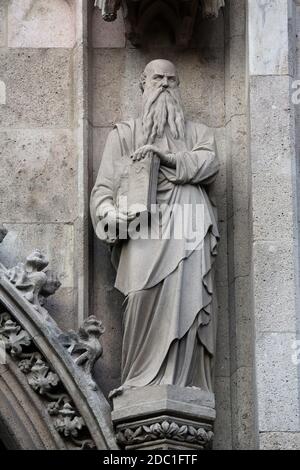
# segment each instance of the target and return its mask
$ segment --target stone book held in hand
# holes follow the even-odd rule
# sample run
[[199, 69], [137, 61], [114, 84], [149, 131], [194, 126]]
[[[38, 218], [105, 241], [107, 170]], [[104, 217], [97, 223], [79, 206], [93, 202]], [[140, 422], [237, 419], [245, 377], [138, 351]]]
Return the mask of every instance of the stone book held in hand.
[[132, 162], [129, 168], [128, 175], [128, 190], [127, 197], [128, 211], [130, 214], [135, 213], [141, 213], [146, 211], [151, 212], [151, 205], [156, 204], [156, 199], [160, 159], [155, 155], [151, 157], [147, 157], [143, 160]]

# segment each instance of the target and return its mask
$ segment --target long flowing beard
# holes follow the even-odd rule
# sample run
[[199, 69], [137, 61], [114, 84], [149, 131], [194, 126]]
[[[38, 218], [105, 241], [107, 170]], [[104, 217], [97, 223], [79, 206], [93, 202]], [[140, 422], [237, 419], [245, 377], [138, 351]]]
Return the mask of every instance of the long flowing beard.
[[162, 137], [167, 124], [174, 139], [184, 139], [185, 131], [185, 122], [179, 91], [177, 90], [158, 88], [151, 93], [144, 94], [143, 110], [142, 121], [145, 145], [154, 143], [156, 137]]

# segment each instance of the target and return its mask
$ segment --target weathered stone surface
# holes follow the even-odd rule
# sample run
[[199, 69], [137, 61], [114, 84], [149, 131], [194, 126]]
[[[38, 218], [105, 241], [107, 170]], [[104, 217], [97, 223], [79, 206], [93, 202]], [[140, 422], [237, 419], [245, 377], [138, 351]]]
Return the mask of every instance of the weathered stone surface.
[[256, 418], [256, 403], [254, 398], [253, 379], [253, 375], [254, 373], [251, 367], [240, 367], [232, 376], [231, 390], [232, 410], [232, 441], [233, 449], [238, 450], [249, 450], [256, 449], [258, 445], [255, 422]]
[[[289, 239], [293, 237], [293, 196], [291, 191], [290, 178], [278, 175], [273, 175], [269, 173], [261, 174], [253, 174], [253, 183], [255, 187], [255, 191], [253, 195], [253, 236], [255, 240]], [[265, 190], [267, 186], [268, 191]]]
[[58, 324], [62, 329], [66, 330], [75, 329], [78, 327], [77, 314], [77, 289], [70, 287], [61, 287], [55, 294], [55, 296], [52, 296], [47, 299], [44, 306], [47, 310], [50, 315]]
[[253, 267], [255, 296], [254, 300], [256, 313], [255, 324], [258, 332], [275, 332], [294, 331], [296, 324], [295, 312], [294, 283], [294, 247], [289, 241], [272, 241], [270, 242], [255, 242], [253, 249]]
[[0, 47], [4, 47], [6, 44], [7, 22], [6, 24], [7, 14], [7, 0], [3, 0], [0, 5]]
[[6, 103], [6, 85], [1, 79], [0, 81], [0, 105], [5, 105]]
[[195, 388], [185, 388], [168, 385], [153, 386], [141, 387], [130, 390], [125, 390], [122, 395], [113, 398], [113, 404], [112, 419], [117, 431], [117, 439], [122, 447], [148, 449], [149, 443], [159, 450], [163, 443], [167, 444], [167, 448], [174, 449], [195, 448], [193, 449], [211, 447], [213, 437], [212, 426], [215, 418], [214, 401], [214, 395]]
[[0, 131], [1, 147], [0, 154], [2, 165], [2, 183], [0, 187], [0, 199], [1, 217], [8, 222], [54, 222], [71, 221], [75, 219], [77, 201], [76, 196], [76, 171], [75, 150], [72, 133], [68, 130], [37, 130], [14, 130]]
[[226, 42], [225, 55], [225, 74], [226, 104], [226, 123], [228, 123], [232, 117], [236, 115], [238, 116], [246, 114], [247, 98], [245, 87], [246, 74], [245, 70], [246, 56], [246, 47], [245, 42], [241, 36], [234, 36]]
[[67, 329], [76, 327], [76, 317], [75, 313], [76, 297], [76, 290], [74, 290], [74, 237], [72, 225], [55, 224], [31, 224], [5, 224], [9, 232], [0, 246], [0, 261], [7, 267], [13, 267], [19, 262], [23, 262], [27, 255], [33, 251], [33, 249], [38, 248], [49, 255], [51, 262], [51, 269], [56, 272], [61, 283], [61, 287], [56, 293], [56, 295], [46, 300], [45, 307], [49, 312], [61, 326]]
[[106, 328], [106, 332], [102, 340], [104, 350], [104, 354], [101, 360], [101, 365], [96, 363], [95, 372], [95, 377], [107, 397], [111, 390], [117, 388], [120, 384], [121, 351], [122, 343], [122, 327], [123, 305], [124, 297], [114, 287], [115, 271], [111, 264], [109, 248], [97, 239], [94, 240], [93, 273], [93, 284], [92, 311], [102, 321]]
[[293, 208], [292, 167], [294, 155], [293, 122], [294, 118], [289, 96], [290, 82], [290, 77], [251, 77], [251, 122], [252, 134], [251, 145], [253, 201], [253, 235], [254, 239], [272, 240], [278, 238], [293, 238]]
[[113, 407], [112, 418], [115, 423], [122, 422], [127, 419], [137, 419], [143, 416], [148, 417], [153, 412], [163, 414], [166, 412], [171, 412], [177, 414], [183, 411], [186, 416], [195, 417], [202, 420], [204, 416], [213, 420], [215, 417], [215, 400], [213, 394], [193, 387], [180, 387], [172, 385], [151, 385], [153, 386], [140, 387], [130, 390], [125, 391], [119, 396], [113, 398]]
[[37, 0], [33, 2], [32, 0], [10, 0], [8, 10], [8, 43], [9, 47], [47, 48], [62, 47], [73, 47], [75, 40], [75, 21], [73, 7], [71, 2], [59, 0]]
[[[226, 184], [227, 172], [227, 158], [226, 151], [225, 130], [223, 127], [214, 129], [215, 140], [216, 142], [217, 153], [220, 165], [219, 172], [216, 180], [211, 186], [209, 191], [211, 196], [215, 199], [218, 212], [218, 218], [220, 222], [224, 222], [227, 217], [227, 188]], [[221, 239], [221, 244], [223, 240], [226, 245], [226, 226], [225, 230], [222, 234]], [[223, 256], [223, 261], [227, 261], [225, 259]], [[222, 250], [219, 246], [219, 251]]]
[[213, 20], [213, 21], [201, 18], [198, 24], [198, 27], [195, 28], [190, 44], [189, 48], [194, 48], [199, 49], [203, 52], [204, 51], [208, 54], [214, 54], [214, 49], [224, 49], [224, 16], [222, 12], [217, 18]]
[[275, 175], [285, 176], [289, 176], [291, 165], [292, 155], [292, 149], [294, 145], [294, 139], [290, 132], [292, 128], [292, 122], [294, 118], [294, 111], [290, 101], [291, 81], [291, 77], [267, 77], [252, 77], [250, 82], [251, 90], [251, 102], [253, 119], [251, 119], [251, 123], [253, 132], [253, 139], [251, 140], [252, 158], [252, 168], [254, 173], [265, 172], [271, 172]]
[[248, 237], [251, 232], [251, 219], [247, 208], [240, 209], [235, 211], [232, 217], [227, 223], [232, 224], [232, 228], [228, 231], [228, 237], [229, 243], [232, 243], [233, 251], [232, 258], [234, 262], [234, 273], [232, 273], [234, 277], [244, 276], [248, 276], [250, 273], [251, 264], [250, 266], [250, 246]]
[[[224, 93], [223, 84], [224, 80], [223, 67], [223, 55], [222, 50], [216, 50], [214, 56], [202, 53], [199, 59], [199, 51], [187, 50], [179, 56], [174, 50], [157, 50], [142, 55], [138, 50], [128, 49], [98, 49], [94, 51], [93, 64], [93, 85], [94, 89], [93, 122], [94, 126], [110, 126], [116, 122], [137, 116], [139, 109], [137, 105], [137, 97], [139, 93], [139, 77], [147, 61], [161, 56], [174, 61], [177, 67], [182, 84], [181, 89], [182, 98], [189, 119], [204, 122], [208, 125], [214, 127], [222, 126], [224, 122]], [[210, 93], [205, 92], [210, 88]]]
[[248, 146], [247, 138], [248, 126], [247, 117], [243, 115], [233, 116], [228, 126], [230, 127], [230, 138], [231, 160], [231, 172], [232, 194], [232, 211], [248, 210], [249, 204], [249, 200], [250, 186], [249, 182], [250, 164], [250, 160], [247, 146]]
[[242, 276], [236, 278], [231, 293], [232, 297], [231, 300], [234, 311], [234, 317], [232, 312], [230, 319], [231, 335], [231, 339], [230, 343], [231, 347], [230, 363], [231, 371], [234, 372], [239, 368], [252, 366], [254, 346], [254, 341], [252, 312], [249, 306], [251, 301], [251, 297], [249, 292], [250, 282], [250, 276]]
[[65, 49], [10, 49], [0, 51], [0, 74], [7, 87], [7, 104], [1, 107], [0, 127], [25, 127], [29, 128], [36, 127], [67, 127], [71, 124], [70, 79], [70, 51]]
[[225, 35], [227, 39], [229, 37], [242, 36], [245, 34], [246, 24], [246, 2], [242, 2], [239, 0], [230, 0], [230, 2], [227, 2], [226, 6], [224, 10], [225, 16], [225, 23], [227, 27], [225, 30]]
[[98, 128], [93, 128], [92, 132], [93, 152], [93, 179], [92, 183], [94, 184], [95, 183], [98, 172], [100, 165], [106, 140], [109, 133], [112, 129], [112, 127], [96, 127]]
[[8, 230], [7, 235], [0, 246], [0, 254], [1, 262], [7, 267], [13, 267], [19, 262], [23, 262], [26, 257], [32, 250], [36, 248], [46, 253], [51, 261], [51, 267], [58, 275], [63, 287], [74, 287], [74, 282], [73, 263], [74, 263], [73, 240], [73, 229], [72, 225], [54, 224], [4, 224]]
[[215, 437], [213, 443], [213, 450], [228, 450], [232, 449], [232, 441], [231, 418], [231, 411], [230, 388], [230, 377], [218, 377], [215, 384], [216, 408], [216, 420], [214, 424], [214, 433]]
[[259, 360], [256, 361], [256, 368], [257, 372], [256, 377], [258, 394], [257, 398], [258, 402], [258, 412], [259, 428], [260, 432], [264, 432], [289, 431], [294, 432], [299, 430], [299, 413], [297, 365], [293, 365], [292, 358], [293, 351], [292, 346], [295, 340], [295, 333], [262, 333], [257, 335], [256, 342], [256, 356]]
[[103, 20], [100, 9], [96, 8], [93, 13], [92, 20], [92, 46], [95, 48], [121, 48], [125, 47], [125, 33], [124, 20], [121, 11], [119, 11], [117, 18], [114, 22], [107, 22]]
[[230, 374], [230, 361], [229, 338], [229, 321], [228, 314], [229, 316], [228, 305], [228, 289], [224, 282], [224, 286], [217, 284], [217, 293], [219, 309], [218, 310], [218, 321], [216, 357], [216, 362], [215, 371], [216, 377], [228, 377]]
[[295, 450], [299, 451], [300, 445], [300, 433], [284, 432], [264, 432], [260, 434], [260, 450]]
[[[251, 39], [249, 43], [249, 71], [251, 75], [276, 75], [289, 73], [289, 67], [288, 26], [287, 28], [289, 3], [281, 0], [251, 0], [248, 4], [248, 21], [249, 35]], [[274, 38], [276, 38], [276, 43], [277, 47], [274, 47]]]

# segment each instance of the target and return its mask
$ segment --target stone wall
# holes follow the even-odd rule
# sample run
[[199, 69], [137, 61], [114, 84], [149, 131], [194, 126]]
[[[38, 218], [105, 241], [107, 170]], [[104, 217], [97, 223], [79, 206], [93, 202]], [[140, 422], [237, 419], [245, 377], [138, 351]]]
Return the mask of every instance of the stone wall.
[[299, 2], [278, 0], [266, 1], [250, 0], [248, 4], [248, 32], [249, 54], [248, 61], [249, 111], [249, 144], [251, 163], [250, 179], [251, 191], [251, 219], [252, 223], [251, 250], [252, 267], [251, 272], [251, 281], [255, 347], [254, 368], [257, 396], [257, 428], [260, 449], [289, 449], [299, 447], [299, 368], [293, 360], [293, 346], [298, 335], [299, 313], [298, 299], [299, 291], [298, 243], [299, 231], [298, 222], [296, 169], [298, 165], [295, 150], [295, 109], [292, 99], [292, 81], [296, 78], [295, 43], [299, 20], [296, 21], [296, 12], [299, 8]]
[[81, 183], [84, 177], [81, 165], [82, 153], [82, 118], [83, 100], [80, 95], [82, 62], [82, 37], [83, 1], [48, 0], [2, 0], [0, 7], [0, 79], [2, 83], [2, 98], [0, 106], [1, 172], [0, 201], [0, 218], [10, 231], [1, 247], [1, 259], [9, 267], [26, 258], [33, 248], [39, 248], [45, 251], [51, 261], [51, 267], [58, 273], [62, 286], [56, 296], [48, 305], [50, 312], [65, 327], [73, 327], [77, 322], [77, 313], [83, 311], [82, 289], [77, 289], [84, 269], [83, 260], [83, 218], [82, 203], [84, 192]]
[[247, 71], [247, 3], [239, 0], [232, 0], [226, 3], [226, 79], [225, 83], [226, 123], [227, 184], [228, 200], [227, 212], [228, 216], [228, 283], [230, 334], [230, 383], [232, 406], [232, 436], [234, 449], [246, 449], [253, 448], [257, 446], [255, 425], [256, 415], [256, 407], [254, 369], [254, 339], [251, 282], [251, 237], [252, 229], [250, 172], [251, 166], [248, 143], [249, 129]]

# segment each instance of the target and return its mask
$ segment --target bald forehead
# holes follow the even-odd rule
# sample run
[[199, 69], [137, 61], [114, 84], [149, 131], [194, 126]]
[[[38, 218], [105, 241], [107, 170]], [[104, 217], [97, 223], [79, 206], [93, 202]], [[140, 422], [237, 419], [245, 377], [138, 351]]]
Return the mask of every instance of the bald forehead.
[[177, 74], [176, 69], [173, 63], [169, 61], [161, 59], [157, 59], [149, 63], [148, 64], [143, 72], [147, 75], [151, 73], [152, 74], [160, 74], [170, 76], [176, 76]]

